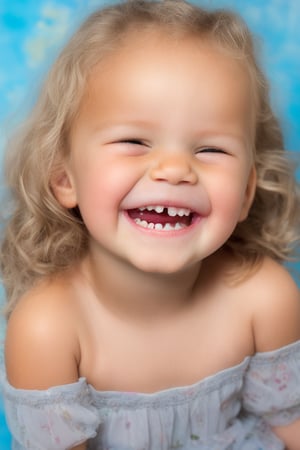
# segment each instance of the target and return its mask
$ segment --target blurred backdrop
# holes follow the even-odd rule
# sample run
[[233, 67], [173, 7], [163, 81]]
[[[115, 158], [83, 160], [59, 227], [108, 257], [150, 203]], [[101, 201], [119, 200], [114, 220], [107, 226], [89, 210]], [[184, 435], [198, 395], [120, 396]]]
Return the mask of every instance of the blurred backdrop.
[[[0, 0], [0, 163], [3, 153], [3, 148], [8, 135], [25, 114], [34, 101], [43, 76], [65, 41], [86, 15], [98, 7], [113, 2], [97, 0]], [[271, 95], [274, 108], [283, 125], [286, 145], [287, 149], [300, 152], [300, 2], [296, 0], [192, 0], [197, 4], [213, 8], [224, 7], [232, 8], [241, 14], [257, 37], [260, 53], [260, 58], [271, 83]], [[0, 450], [10, 449], [10, 439], [5, 425], [0, 399]], [[5, 328], [3, 319], [0, 325], [0, 339], [3, 340]], [[291, 270], [300, 268], [299, 262], [291, 265]], [[0, 175], [0, 187], [4, 186]], [[0, 290], [0, 299], [4, 297]]]

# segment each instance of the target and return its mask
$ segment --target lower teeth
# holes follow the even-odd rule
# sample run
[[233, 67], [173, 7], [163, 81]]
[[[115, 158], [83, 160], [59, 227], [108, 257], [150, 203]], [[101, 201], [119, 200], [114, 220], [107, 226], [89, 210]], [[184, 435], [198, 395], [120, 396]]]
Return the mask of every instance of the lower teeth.
[[186, 225], [178, 222], [175, 224], [165, 223], [167, 224], [155, 223], [157, 224], [152, 223], [148, 223], [147, 221], [137, 218], [136, 220], [135, 218], [135, 223], [140, 226], [144, 228], [151, 229], [167, 231], [175, 230], [179, 230], [186, 227]]

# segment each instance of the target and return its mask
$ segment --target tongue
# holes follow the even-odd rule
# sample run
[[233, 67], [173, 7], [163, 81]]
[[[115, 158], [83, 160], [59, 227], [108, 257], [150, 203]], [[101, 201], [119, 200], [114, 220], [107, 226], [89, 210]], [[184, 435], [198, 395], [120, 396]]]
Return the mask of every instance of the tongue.
[[148, 223], [152, 223], [155, 224], [159, 223], [163, 225], [167, 223], [175, 225], [177, 223], [185, 224], [186, 226], [190, 225], [190, 216], [175, 216], [173, 217], [168, 215], [166, 211], [161, 213], [157, 213], [154, 211], [146, 211], [148, 210], [141, 211], [138, 209], [132, 209], [128, 210], [128, 214], [133, 220], [139, 218], [140, 220], [144, 220]]

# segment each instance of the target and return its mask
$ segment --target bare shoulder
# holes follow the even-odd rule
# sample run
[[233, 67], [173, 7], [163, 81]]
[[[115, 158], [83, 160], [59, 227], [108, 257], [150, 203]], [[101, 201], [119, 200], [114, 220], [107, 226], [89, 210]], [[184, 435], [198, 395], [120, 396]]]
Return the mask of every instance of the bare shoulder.
[[78, 379], [77, 366], [79, 355], [79, 348], [75, 325], [76, 320], [71, 298], [71, 291], [66, 283], [61, 280], [53, 280], [41, 283], [26, 294], [18, 303], [8, 321], [5, 348], [6, 369], [9, 382], [17, 388], [32, 389], [44, 389], [51, 386], [73, 382]]
[[269, 258], [265, 258], [256, 272], [246, 281], [245, 286], [247, 290], [246, 296], [250, 304], [253, 332], [256, 350], [259, 352], [272, 350], [289, 344], [300, 339], [300, 300], [299, 289], [288, 270], [280, 264]]

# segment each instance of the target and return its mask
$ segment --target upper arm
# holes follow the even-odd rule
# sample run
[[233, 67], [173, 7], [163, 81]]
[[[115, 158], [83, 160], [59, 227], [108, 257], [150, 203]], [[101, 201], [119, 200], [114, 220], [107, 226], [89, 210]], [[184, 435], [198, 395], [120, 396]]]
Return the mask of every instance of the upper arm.
[[287, 426], [274, 427], [273, 430], [278, 437], [283, 441], [285, 445], [287, 450], [300, 450], [300, 419]]
[[254, 277], [253, 296], [255, 297], [253, 300], [253, 332], [256, 352], [271, 351], [289, 344], [300, 339], [300, 301], [299, 288], [285, 268], [273, 261], [267, 259], [257, 277]]
[[[253, 318], [253, 330], [256, 352], [262, 352], [274, 350], [287, 345], [300, 339], [300, 302], [299, 289], [289, 274], [285, 269], [274, 262], [267, 260], [257, 280], [257, 285], [254, 291], [258, 294], [255, 300], [255, 310]], [[292, 423], [285, 426], [274, 427], [273, 430], [278, 437], [283, 441], [288, 450], [300, 450], [300, 419]]]
[[8, 380], [14, 387], [25, 389], [44, 389], [53, 386], [71, 383], [78, 380], [77, 362], [76, 357], [78, 348], [73, 324], [71, 320], [72, 313], [68, 315], [67, 308], [51, 297], [56, 292], [49, 292], [37, 291], [21, 300], [13, 312], [8, 322], [5, 346], [5, 361]]
[[[68, 296], [68, 292], [56, 287], [49, 289], [35, 289], [19, 301], [8, 322], [5, 346], [5, 362], [8, 381], [14, 388], [26, 390], [21, 393], [12, 389], [12, 397], [5, 397], [5, 406], [13, 436], [24, 446], [25, 441], [31, 448], [46, 448], [46, 443], [52, 444], [54, 449], [54, 440], [58, 436], [61, 441], [61, 448], [68, 448], [76, 443], [94, 436], [99, 423], [97, 412], [90, 401], [88, 392], [82, 399], [81, 392], [85, 392], [85, 382], [78, 382], [78, 364], [80, 355], [79, 342], [77, 334], [79, 315], [76, 311], [72, 296]], [[71, 448], [75, 450], [86, 450], [86, 444], [81, 444]], [[60, 396], [55, 395], [55, 390], [45, 391], [54, 386], [59, 387]], [[24, 403], [15, 400], [22, 396]], [[67, 402], [63, 392], [68, 392]], [[32, 429], [36, 429], [40, 431], [32, 434]], [[31, 390], [40, 391], [33, 394]]]

